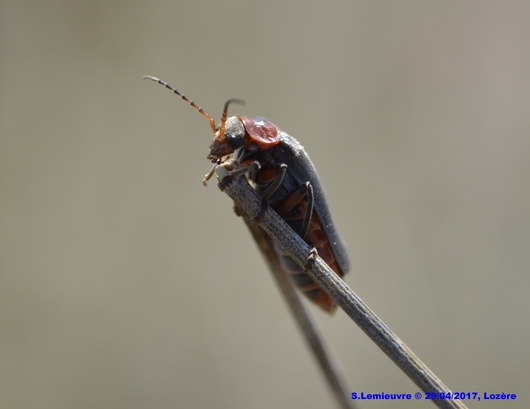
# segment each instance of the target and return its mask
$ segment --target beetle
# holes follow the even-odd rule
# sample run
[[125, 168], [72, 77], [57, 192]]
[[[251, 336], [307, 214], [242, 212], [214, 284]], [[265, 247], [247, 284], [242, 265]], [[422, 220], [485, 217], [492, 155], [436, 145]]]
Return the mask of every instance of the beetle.
[[[228, 100], [224, 106], [220, 126], [216, 127], [214, 121], [203, 109], [167, 83], [155, 77], [143, 76], [168, 88], [201, 113], [210, 123], [214, 136], [209, 148], [207, 159], [214, 163], [214, 167], [210, 173], [206, 175], [204, 182], [210, 178], [217, 166], [232, 158], [236, 173], [245, 173], [253, 183], [264, 204], [272, 207], [309, 245], [314, 247], [322, 259], [342, 278], [349, 269], [349, 260], [345, 246], [332, 219], [320, 179], [312, 162], [302, 145], [294, 138], [281, 130], [267, 119], [259, 117], [234, 116], [227, 118], [228, 106], [232, 103], [244, 103], [236, 99]], [[311, 277], [301, 268], [294, 261], [275, 241], [274, 248], [278, 256], [282, 267], [288, 274], [296, 286], [312, 301], [328, 313], [333, 313], [337, 306], [333, 299], [313, 281]]]

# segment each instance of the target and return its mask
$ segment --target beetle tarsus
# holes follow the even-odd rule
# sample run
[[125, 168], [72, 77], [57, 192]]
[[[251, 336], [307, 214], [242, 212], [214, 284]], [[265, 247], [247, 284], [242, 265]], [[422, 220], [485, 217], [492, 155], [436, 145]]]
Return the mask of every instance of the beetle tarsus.
[[318, 254], [316, 247], [313, 246], [309, 252], [304, 265], [304, 271], [306, 274], [308, 270], [312, 270], [316, 261], [316, 257]]
[[232, 183], [236, 180], [230, 175], [228, 175], [222, 179], [218, 184], [219, 189], [222, 191]]
[[215, 172], [216, 169], [219, 165], [216, 163], [208, 173], [204, 177], [202, 182], [205, 187], [207, 186], [207, 184], [208, 180], [212, 177]]
[[263, 198], [260, 205], [260, 208], [256, 214], [249, 219], [249, 223], [253, 226], [259, 224], [263, 218], [268, 208], [268, 203], [267, 199]]

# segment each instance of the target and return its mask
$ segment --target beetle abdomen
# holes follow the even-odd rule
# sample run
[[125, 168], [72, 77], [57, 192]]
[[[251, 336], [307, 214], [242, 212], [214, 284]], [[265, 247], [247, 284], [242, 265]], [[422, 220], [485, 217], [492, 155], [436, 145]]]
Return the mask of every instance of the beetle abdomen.
[[[347, 253], [332, 220], [321, 184], [313, 164], [302, 146], [297, 140], [281, 131], [279, 143], [269, 148], [260, 146], [258, 141], [242, 148], [237, 155], [238, 167], [243, 168], [257, 161], [260, 166], [250, 174], [250, 178], [255, 184], [258, 192], [262, 198], [267, 200], [270, 206], [310, 245], [315, 247], [320, 257], [341, 277], [348, 271], [349, 265]], [[298, 288], [310, 299], [326, 311], [332, 313], [336, 308], [335, 302], [275, 242], [274, 249], [279, 257], [282, 268], [288, 273]], [[307, 217], [309, 211], [311, 218]]]
[[[284, 269], [290, 276], [295, 285], [312, 301], [329, 313], [333, 313], [337, 306], [333, 299], [299, 266], [294, 261], [275, 241], [274, 247], [279, 256], [281, 264]], [[323, 229], [322, 224], [316, 212], [313, 211], [307, 234], [302, 238], [309, 244], [315, 247], [319, 255], [339, 277], [343, 277], [344, 273], [340, 268], [334, 256], [328, 239]], [[303, 219], [307, 205], [307, 200], [303, 200], [297, 207], [295, 213], [299, 217], [291, 218], [285, 218], [286, 222], [295, 229], [301, 222], [300, 215]]]

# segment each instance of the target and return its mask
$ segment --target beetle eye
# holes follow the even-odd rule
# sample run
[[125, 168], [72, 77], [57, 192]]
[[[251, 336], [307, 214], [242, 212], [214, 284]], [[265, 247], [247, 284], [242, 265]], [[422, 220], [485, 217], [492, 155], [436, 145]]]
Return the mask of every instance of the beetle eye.
[[239, 135], [229, 134], [225, 134], [225, 138], [228, 145], [234, 149], [236, 149], [242, 146], [243, 146], [244, 142], [244, 137], [243, 137]]

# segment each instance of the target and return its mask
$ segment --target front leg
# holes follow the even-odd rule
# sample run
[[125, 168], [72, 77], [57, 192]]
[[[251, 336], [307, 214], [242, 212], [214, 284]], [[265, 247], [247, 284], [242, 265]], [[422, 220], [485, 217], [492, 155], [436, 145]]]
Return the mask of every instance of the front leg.
[[254, 172], [259, 170], [261, 166], [258, 161], [254, 161], [248, 165], [233, 170], [233, 163], [229, 163], [229, 166], [219, 165], [215, 165], [210, 173], [205, 176], [203, 183], [206, 187], [206, 182], [216, 170], [220, 168], [224, 168], [227, 174], [219, 184], [219, 188], [224, 191], [224, 188], [238, 177], [247, 173]]

